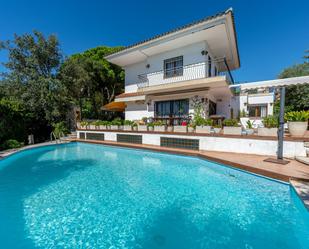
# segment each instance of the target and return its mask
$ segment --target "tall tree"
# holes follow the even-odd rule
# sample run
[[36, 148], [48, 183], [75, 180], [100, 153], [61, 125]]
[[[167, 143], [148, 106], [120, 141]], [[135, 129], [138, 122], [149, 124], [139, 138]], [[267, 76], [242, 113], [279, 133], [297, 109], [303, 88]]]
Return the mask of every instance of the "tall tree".
[[[297, 85], [293, 86], [290, 86], [286, 88], [286, 105], [289, 110], [309, 110], [309, 86], [307, 85]], [[300, 76], [308, 76], [309, 74], [309, 63], [307, 62], [303, 62], [305, 63], [295, 65], [291, 67], [285, 69], [280, 73], [279, 78], [297, 77]]]
[[56, 36], [52, 35], [46, 37], [38, 31], [34, 31], [33, 34], [15, 35], [13, 41], [0, 42], [0, 48], [8, 51], [8, 62], [3, 63], [7, 70], [1, 74], [2, 78], [0, 83], [5, 94], [5, 96], [9, 96], [11, 101], [18, 101], [22, 106], [28, 118], [33, 121], [28, 126], [29, 132], [35, 133], [39, 136], [45, 137], [48, 132], [51, 123], [62, 119], [65, 114], [66, 105], [65, 96], [66, 90], [56, 76], [60, 66], [62, 56]]
[[63, 64], [60, 71], [59, 77], [65, 84], [69, 90], [72, 101], [79, 105], [81, 109], [84, 118], [99, 118], [101, 113], [100, 109], [103, 105], [112, 101], [116, 95], [123, 91], [124, 73], [120, 67], [110, 63], [104, 59], [104, 56], [112, 52], [114, 52], [120, 49], [120, 47], [113, 48], [101, 46], [96, 48], [90, 49], [82, 53], [74, 55], [68, 58]]

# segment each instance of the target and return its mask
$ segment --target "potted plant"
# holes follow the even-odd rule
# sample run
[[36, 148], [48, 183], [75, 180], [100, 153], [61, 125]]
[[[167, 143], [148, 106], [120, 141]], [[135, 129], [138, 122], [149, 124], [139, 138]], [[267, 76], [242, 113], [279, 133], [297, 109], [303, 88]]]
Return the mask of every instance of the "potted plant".
[[291, 135], [292, 136], [304, 136], [307, 130], [309, 117], [309, 111], [290, 111], [292, 112], [287, 112], [285, 115], [285, 119], [288, 123], [288, 126], [289, 132]]
[[264, 127], [263, 128], [261, 127], [258, 128], [258, 132], [257, 135], [260, 136], [277, 136], [278, 130], [278, 118], [274, 116], [268, 116], [263, 118], [263, 123]]
[[135, 122], [133, 122], [132, 127], [133, 131], [137, 131], [138, 127], [137, 123]]
[[146, 125], [145, 121], [141, 120], [139, 120], [138, 123], [138, 131], [147, 131], [147, 125]]
[[123, 124], [124, 124], [123, 129], [123, 130], [128, 131], [132, 131], [132, 126], [134, 122], [130, 120], [125, 120]]
[[236, 119], [225, 119], [223, 122], [223, 127], [224, 125], [223, 132], [226, 135], [241, 135], [241, 128], [238, 124], [238, 120]]
[[111, 130], [116, 130], [121, 129], [122, 121], [120, 118], [117, 118], [112, 121], [111, 122]]
[[166, 128], [165, 124], [161, 121], [156, 121], [152, 124], [154, 124], [154, 131], [160, 132], [164, 132]]
[[79, 124], [81, 125], [81, 129], [87, 129], [89, 124], [89, 122], [85, 121], [83, 121]]
[[222, 128], [222, 126], [220, 125], [213, 125], [213, 129], [215, 134], [219, 134], [221, 132]]
[[111, 121], [106, 121], [106, 129], [109, 130], [111, 129]]
[[253, 125], [252, 124], [250, 120], [249, 119], [246, 123], [247, 126], [246, 130], [246, 134], [249, 135], [253, 135], [254, 133]]
[[197, 119], [194, 121], [195, 127], [195, 132], [197, 133], [201, 133], [210, 134], [213, 123], [213, 121], [212, 119], [208, 119], [200, 118], [201, 119]]
[[184, 121], [180, 124], [182, 125], [178, 125], [174, 126], [174, 132], [179, 132], [186, 133], [187, 131], [187, 123], [188, 122]]
[[[102, 130], [106, 129], [106, 126], [104, 125], [104, 121], [98, 120], [94, 122], [93, 121], [93, 125], [96, 127], [93, 129], [98, 129]], [[94, 128], [89, 127], [92, 129]]]
[[189, 133], [193, 133], [195, 129], [195, 127], [194, 123], [189, 123], [187, 127]]
[[148, 131], [154, 131], [154, 123], [149, 123], [147, 125], [148, 127]]
[[169, 132], [173, 132], [174, 130], [174, 126], [170, 125], [169, 124], [166, 128], [166, 131]]
[[89, 129], [94, 130], [96, 129], [96, 124], [98, 120], [96, 121], [90, 122], [89, 127]]

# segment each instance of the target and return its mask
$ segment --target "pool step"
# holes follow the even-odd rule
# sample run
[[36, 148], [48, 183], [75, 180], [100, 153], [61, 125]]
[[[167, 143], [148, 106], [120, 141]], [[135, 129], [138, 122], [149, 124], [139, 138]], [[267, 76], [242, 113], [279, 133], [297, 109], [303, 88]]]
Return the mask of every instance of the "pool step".
[[308, 211], [309, 211], [309, 182], [300, 181], [291, 179], [290, 182], [290, 183], [295, 190], [297, 194], [303, 202]]

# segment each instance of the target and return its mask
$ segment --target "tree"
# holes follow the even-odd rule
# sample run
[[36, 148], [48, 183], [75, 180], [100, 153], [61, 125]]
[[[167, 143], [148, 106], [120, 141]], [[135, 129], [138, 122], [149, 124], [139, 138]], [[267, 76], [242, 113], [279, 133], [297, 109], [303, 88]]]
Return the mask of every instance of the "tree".
[[[290, 86], [286, 88], [286, 103], [287, 109], [292, 110], [309, 110], [309, 86], [307, 85], [296, 85], [294, 86]], [[295, 65], [291, 67], [285, 69], [280, 73], [279, 78], [285, 78], [292, 77], [305, 76], [309, 75], [309, 63], [307, 62], [303, 62], [305, 63]]]
[[61, 81], [56, 77], [62, 60], [62, 56], [56, 36], [52, 35], [46, 37], [38, 31], [34, 31], [33, 34], [15, 35], [13, 41], [0, 42], [0, 48], [8, 51], [8, 62], [4, 63], [7, 72], [1, 74], [2, 78], [0, 83], [2, 87], [2, 93], [12, 101], [18, 102], [22, 107], [27, 118], [30, 122], [27, 123], [27, 132], [35, 134], [37, 138], [45, 138], [50, 130], [51, 123], [63, 119], [66, 112], [66, 90]]
[[73, 55], [65, 60], [60, 70], [59, 77], [69, 90], [71, 101], [80, 106], [83, 118], [98, 118], [101, 116], [101, 112], [100, 108], [114, 99], [115, 95], [120, 93], [123, 91], [124, 73], [120, 67], [110, 63], [104, 59], [104, 56], [112, 52], [119, 50], [119, 47], [113, 48], [101, 46], [96, 48], [90, 49], [82, 53]]

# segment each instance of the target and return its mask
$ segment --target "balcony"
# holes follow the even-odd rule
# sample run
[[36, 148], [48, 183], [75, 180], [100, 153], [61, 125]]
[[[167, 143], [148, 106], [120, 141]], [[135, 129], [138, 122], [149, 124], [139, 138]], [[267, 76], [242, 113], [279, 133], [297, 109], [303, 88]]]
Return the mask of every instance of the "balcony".
[[[218, 64], [220, 63], [220, 68], [223, 65], [226, 71], [222, 72], [217, 72], [216, 74], [212, 75], [209, 74], [209, 68], [208, 62], [201, 62], [194, 64], [187, 65], [176, 68], [174, 68], [167, 70], [162, 70], [154, 72], [143, 74], [138, 75], [138, 90], [142, 91], [147, 88], [160, 85], [164, 85], [172, 83], [188, 81], [224, 76], [228, 84], [233, 84], [233, 78], [225, 60], [221, 58], [221, 60], [214, 61]], [[214, 67], [214, 65], [211, 66]]]

